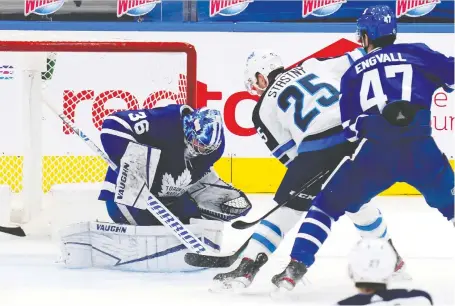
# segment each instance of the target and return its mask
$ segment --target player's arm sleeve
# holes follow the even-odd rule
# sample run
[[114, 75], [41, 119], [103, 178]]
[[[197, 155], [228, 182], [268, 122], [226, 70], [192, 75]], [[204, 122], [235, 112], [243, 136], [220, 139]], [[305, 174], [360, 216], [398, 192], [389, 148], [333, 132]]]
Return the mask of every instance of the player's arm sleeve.
[[135, 134], [129, 122], [119, 113], [115, 113], [107, 117], [106, 117], [103, 123], [100, 137], [103, 148], [106, 153], [109, 157], [116, 165], [120, 165], [120, 161], [124, 154], [130, 142], [138, 142], [135, 137]]
[[340, 91], [340, 102], [339, 102], [341, 117], [342, 126], [344, 130], [344, 134], [348, 141], [353, 142], [357, 141], [359, 139], [358, 135], [358, 131], [357, 124], [359, 118], [366, 115], [361, 114], [360, 104], [358, 95], [357, 98], [353, 93], [355, 89], [352, 87], [352, 82], [346, 73], [341, 80]]
[[268, 148], [271, 152], [273, 156], [286, 166], [291, 162], [296, 155], [296, 149], [297, 145], [293, 139], [291, 134], [288, 129], [283, 126], [275, 113], [276, 109], [272, 108], [262, 107], [259, 103], [253, 112], [253, 122], [258, 135], [262, 138]]
[[445, 91], [450, 92], [455, 89], [454, 84], [454, 64], [454, 57], [450, 56], [448, 57], [443, 54], [433, 50], [424, 44], [417, 44], [425, 53], [421, 56], [425, 62], [425, 67], [430, 73], [438, 78], [441, 82], [441, 86]]
[[363, 48], [358, 48], [345, 54], [337, 57], [323, 58], [312, 58], [307, 60], [303, 62], [300, 66], [306, 70], [310, 71], [314, 71], [318, 73], [326, 73], [339, 80], [340, 80], [344, 74], [353, 63], [364, 56], [366, 54]]
[[333, 77], [340, 80], [345, 71], [349, 68], [350, 64], [347, 55], [331, 58], [315, 58], [309, 59], [303, 62], [300, 66], [306, 71], [314, 71], [318, 75], [330, 74]]

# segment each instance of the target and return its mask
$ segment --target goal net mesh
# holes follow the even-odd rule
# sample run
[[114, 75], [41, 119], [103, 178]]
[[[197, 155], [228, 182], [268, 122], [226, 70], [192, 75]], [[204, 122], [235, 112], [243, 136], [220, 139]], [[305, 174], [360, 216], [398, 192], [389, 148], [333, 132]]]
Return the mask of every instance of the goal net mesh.
[[[93, 43], [76, 43], [77, 51], [71, 53], [71, 43], [65, 43], [63, 48], [60, 43], [55, 43], [55, 52], [52, 45], [35, 43], [33, 50], [23, 44], [23, 51], [17, 51], [21, 46], [2, 42], [0, 57], [0, 107], [4, 110], [0, 115], [0, 127], [4, 136], [0, 148], [0, 185], [8, 185], [16, 198], [26, 191], [24, 184], [28, 172], [23, 169], [27, 166], [27, 156], [39, 156], [40, 166], [30, 165], [40, 171], [41, 181], [31, 184], [40, 184], [42, 193], [48, 192], [56, 184], [102, 182], [106, 173], [107, 164], [89, 148], [41, 102], [45, 100], [54, 106], [77, 125], [84, 133], [100, 147], [100, 131], [104, 118], [114, 112], [122, 110], [132, 110], [162, 106], [173, 103], [194, 105], [196, 80], [195, 71], [195, 59], [192, 46], [182, 43], [135, 43], [140, 50], [136, 51], [132, 43], [113, 43], [105, 46], [107, 50]], [[35, 51], [42, 54], [46, 63], [40, 79], [38, 93], [33, 87], [37, 80], [28, 72], [27, 55], [26, 51]]]

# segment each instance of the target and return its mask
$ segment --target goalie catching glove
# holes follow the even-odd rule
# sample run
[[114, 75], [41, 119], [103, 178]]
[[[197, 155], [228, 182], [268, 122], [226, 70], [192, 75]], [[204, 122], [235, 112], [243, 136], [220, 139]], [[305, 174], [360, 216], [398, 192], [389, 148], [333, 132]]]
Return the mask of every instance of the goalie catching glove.
[[189, 195], [192, 197], [197, 204], [203, 216], [208, 219], [213, 219], [227, 221], [246, 215], [250, 210], [252, 206], [250, 202], [244, 193], [228, 184], [221, 179], [213, 169], [209, 169], [211, 170], [200, 180], [191, 186], [188, 190]]

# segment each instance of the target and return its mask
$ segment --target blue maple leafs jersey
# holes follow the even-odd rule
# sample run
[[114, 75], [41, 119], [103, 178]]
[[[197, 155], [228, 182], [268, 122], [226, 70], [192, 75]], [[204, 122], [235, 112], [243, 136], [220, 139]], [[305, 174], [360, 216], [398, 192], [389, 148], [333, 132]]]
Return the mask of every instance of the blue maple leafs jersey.
[[346, 299], [339, 302], [335, 305], [364, 305], [387, 306], [391, 306], [402, 305], [415, 306], [434, 305], [431, 296], [427, 292], [419, 290], [391, 289], [389, 290], [380, 291], [373, 294], [358, 294]]
[[[358, 124], [359, 118], [370, 115], [379, 114], [388, 102], [404, 100], [417, 105], [426, 110], [431, 110], [432, 97], [436, 89], [442, 87], [449, 92], [453, 90], [454, 78], [454, 57], [448, 57], [431, 49], [423, 43], [414, 44], [396, 44], [374, 50], [362, 58], [354, 62], [342, 77], [340, 89], [341, 94], [340, 103], [341, 119], [349, 140], [354, 141], [358, 139], [358, 133], [361, 128]], [[368, 119], [362, 118], [362, 122]]]
[[[135, 110], [118, 112], [106, 118], [103, 125], [100, 137], [105, 151], [111, 159], [118, 165], [130, 141], [160, 149], [161, 153], [154, 180], [150, 190], [156, 197], [177, 197], [184, 193], [189, 186], [202, 178], [222, 155], [224, 151], [224, 133], [222, 137], [222, 143], [218, 149], [210, 154], [197, 156], [190, 159], [185, 154], [185, 148], [181, 110], [188, 106], [176, 105], [169, 105], [165, 107], [156, 107], [152, 109]], [[102, 201], [114, 200], [115, 186], [118, 174], [109, 168], [107, 172], [104, 184], [99, 197]]]

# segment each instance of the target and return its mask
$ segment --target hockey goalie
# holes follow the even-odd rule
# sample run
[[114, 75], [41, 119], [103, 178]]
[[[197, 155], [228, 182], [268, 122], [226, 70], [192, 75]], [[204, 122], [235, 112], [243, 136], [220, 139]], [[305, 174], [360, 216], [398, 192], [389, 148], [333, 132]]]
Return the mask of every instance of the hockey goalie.
[[208, 250], [219, 253], [222, 236], [223, 222], [245, 215], [251, 208], [251, 204], [244, 194], [220, 179], [212, 166], [223, 154], [225, 144], [222, 118], [219, 111], [206, 108], [195, 110], [185, 105], [170, 105], [151, 109], [116, 112], [105, 119], [100, 136], [104, 150], [118, 167], [117, 172], [109, 168], [98, 200], [105, 201], [108, 214], [114, 223], [89, 222], [74, 224], [61, 231], [63, 259], [67, 267], [100, 267], [136, 271], [182, 272], [199, 269], [186, 264], [183, 259], [188, 249], [147, 210], [142, 210], [134, 207], [140, 201], [147, 201], [141, 190], [144, 185], [191, 231], [203, 242]]

